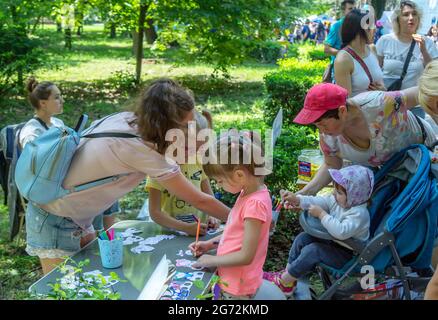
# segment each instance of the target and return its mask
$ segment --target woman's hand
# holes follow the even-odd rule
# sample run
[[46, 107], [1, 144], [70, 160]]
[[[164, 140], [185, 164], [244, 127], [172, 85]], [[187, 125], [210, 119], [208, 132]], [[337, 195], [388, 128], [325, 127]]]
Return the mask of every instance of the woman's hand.
[[371, 91], [387, 91], [387, 89], [384, 85], [383, 83], [375, 82], [374, 82], [370, 84], [368, 88]]
[[427, 50], [426, 46], [426, 42], [425, 37], [419, 34], [413, 34], [412, 37], [417, 43], [419, 47], [421, 52], [423, 53], [423, 51]]
[[[191, 223], [187, 223], [185, 228], [182, 230], [192, 236], [196, 236], [197, 232], [197, 225], [199, 225], [195, 222]], [[201, 223], [200, 226], [199, 236], [202, 236], [206, 234], [207, 230], [207, 224], [203, 223]]]
[[209, 241], [199, 241], [196, 243], [197, 242], [192, 242], [188, 247], [192, 252], [195, 257], [197, 257], [203, 255], [204, 253], [209, 251], [215, 248], [215, 244], [213, 242]]

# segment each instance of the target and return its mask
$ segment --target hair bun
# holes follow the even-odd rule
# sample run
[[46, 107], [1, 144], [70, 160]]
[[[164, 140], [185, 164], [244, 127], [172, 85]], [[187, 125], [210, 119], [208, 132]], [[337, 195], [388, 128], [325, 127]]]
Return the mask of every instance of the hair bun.
[[29, 93], [32, 93], [35, 88], [37, 87], [38, 83], [38, 82], [34, 77], [30, 77], [28, 80], [27, 85], [27, 91], [28, 89]]

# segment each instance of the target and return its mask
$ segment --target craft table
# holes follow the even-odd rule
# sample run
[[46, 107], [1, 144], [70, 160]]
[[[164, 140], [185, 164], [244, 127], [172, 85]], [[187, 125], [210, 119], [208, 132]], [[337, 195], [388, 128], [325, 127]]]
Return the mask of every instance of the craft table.
[[[123, 265], [115, 269], [106, 269], [102, 266], [97, 239], [88, 244], [72, 257], [74, 261], [79, 262], [89, 258], [90, 263], [83, 268], [83, 272], [98, 270], [102, 271], [102, 276], [107, 276], [111, 272], [116, 272], [121, 280], [128, 280], [125, 282], [119, 282], [113, 285], [114, 290], [121, 293], [121, 300], [136, 300], [160, 261], [164, 254], [174, 264], [177, 259], [197, 260], [194, 257], [188, 256], [181, 257], [176, 255], [180, 250], [187, 251], [189, 244], [196, 240], [194, 237], [184, 236], [175, 231], [170, 230], [153, 223], [135, 220], [127, 220], [116, 223], [112, 228], [117, 232], [122, 232], [129, 228], [133, 228], [143, 231], [136, 235], [146, 238], [164, 234], [177, 236], [170, 240], [163, 240], [153, 246], [155, 250], [138, 254], [133, 253], [129, 250], [137, 245], [124, 245], [123, 260]], [[57, 268], [30, 286], [29, 292], [36, 294], [48, 294], [51, 289], [48, 284], [53, 284], [64, 276]], [[193, 285], [189, 294], [188, 300], [194, 300], [197, 295], [207, 293], [210, 288], [210, 281], [215, 271], [203, 269], [205, 273], [203, 280], [206, 287], [202, 290]], [[194, 270], [184, 267], [176, 267], [176, 272], [193, 272]], [[207, 235], [200, 237], [200, 240], [207, 240], [218, 235]]]

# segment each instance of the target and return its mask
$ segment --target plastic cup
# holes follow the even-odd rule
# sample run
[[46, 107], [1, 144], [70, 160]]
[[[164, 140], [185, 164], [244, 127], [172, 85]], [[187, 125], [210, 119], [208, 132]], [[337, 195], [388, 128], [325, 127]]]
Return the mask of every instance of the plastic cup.
[[100, 251], [100, 255], [103, 267], [111, 269], [117, 268], [121, 266], [123, 262], [123, 240], [117, 238], [111, 241], [98, 238], [99, 247]]

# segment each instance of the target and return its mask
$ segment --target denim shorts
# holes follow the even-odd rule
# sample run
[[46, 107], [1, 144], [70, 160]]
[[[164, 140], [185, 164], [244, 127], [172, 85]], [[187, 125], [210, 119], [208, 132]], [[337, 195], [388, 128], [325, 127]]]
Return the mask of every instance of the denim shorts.
[[42, 249], [47, 250], [63, 251], [67, 253], [73, 253], [80, 250], [80, 242], [82, 235], [82, 229], [69, 218], [59, 216], [51, 214], [29, 202], [27, 206], [26, 215], [26, 231], [27, 237], [28, 253], [32, 255], [37, 255], [41, 257], [38, 253], [32, 254], [28, 251], [36, 252]]

